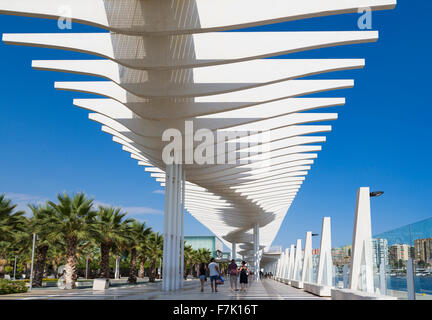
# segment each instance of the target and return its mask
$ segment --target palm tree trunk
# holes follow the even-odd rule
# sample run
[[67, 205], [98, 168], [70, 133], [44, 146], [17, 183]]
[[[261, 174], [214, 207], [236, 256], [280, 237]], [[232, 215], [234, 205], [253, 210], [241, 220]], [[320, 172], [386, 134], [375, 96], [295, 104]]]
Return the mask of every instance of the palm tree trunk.
[[4, 278], [5, 276], [5, 268], [8, 262], [9, 261], [5, 258], [4, 257], [0, 257], [0, 278]]
[[106, 243], [102, 242], [104, 243], [101, 243], [101, 272], [100, 277], [103, 278], [110, 278], [110, 270], [109, 261], [110, 245]]
[[37, 259], [35, 267], [35, 274], [33, 280], [33, 286], [36, 287], [42, 287], [43, 276], [46, 262], [46, 258], [48, 250], [48, 246], [46, 245], [42, 245], [37, 247]]
[[156, 268], [155, 270], [156, 261], [155, 259], [151, 259], [150, 262], [150, 269], [149, 282], [154, 282], [156, 277]]
[[130, 271], [128, 281], [128, 283], [132, 284], [136, 284], [137, 283], [137, 279], [136, 275], [137, 271], [136, 264], [136, 250], [134, 247], [131, 251], [131, 256]]
[[138, 276], [140, 278], [144, 278], [145, 274], [145, 266], [144, 268], [145, 263], [145, 259], [143, 258], [140, 259], [140, 264]]
[[58, 264], [55, 258], [52, 262], [53, 266], [53, 272], [56, 278], [58, 277]]
[[76, 287], [76, 269], [77, 259], [76, 255], [77, 241], [76, 237], [68, 237], [66, 240], [66, 259], [65, 272], [66, 270], [65, 279], [65, 283], [66, 281], [65, 288], [68, 289], [75, 289]]

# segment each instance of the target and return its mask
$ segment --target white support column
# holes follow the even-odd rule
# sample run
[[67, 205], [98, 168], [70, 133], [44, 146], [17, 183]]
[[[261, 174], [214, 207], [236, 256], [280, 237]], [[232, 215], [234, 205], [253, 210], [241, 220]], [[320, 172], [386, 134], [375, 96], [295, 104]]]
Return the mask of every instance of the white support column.
[[312, 232], [308, 231], [306, 234], [305, 244], [304, 255], [301, 280], [303, 282], [311, 283], [312, 281], [313, 270], [312, 259]]
[[372, 262], [372, 242], [371, 221], [370, 198], [370, 191], [369, 187], [361, 187], [358, 191], [357, 198], [357, 202], [353, 235], [351, 264], [350, 277], [350, 289], [365, 291], [370, 293], [374, 293], [373, 265]]
[[182, 168], [182, 198], [180, 217], [181, 217], [181, 236], [180, 243], [181, 247], [180, 260], [180, 287], [184, 287], [184, 221], [185, 201], [185, 196], [186, 176], [186, 171]]
[[173, 196], [172, 201], [173, 199], [172, 206], [172, 249], [171, 253], [172, 255], [171, 259], [172, 263], [171, 269], [170, 290], [176, 290], [177, 284], [177, 273], [179, 260], [178, 262], [178, 256], [177, 251], [178, 253], [179, 244], [177, 247], [178, 227], [178, 191], [179, 193], [178, 186], [178, 165], [174, 163], [173, 168], [174, 168], [173, 173]]
[[292, 244], [290, 247], [290, 252], [288, 266], [288, 280], [292, 280], [293, 278], [294, 265], [295, 251], [295, 246]]
[[280, 265], [281, 265], [280, 269], [279, 276], [280, 279], [284, 279], [284, 271], [286, 267], [285, 262], [285, 260], [286, 252], [282, 252], [280, 258]]
[[287, 248], [285, 249], [284, 260], [284, 269], [282, 277], [284, 280], [288, 280], [288, 276], [289, 262], [289, 249]]
[[171, 212], [170, 207], [171, 203], [172, 183], [172, 165], [166, 165], [166, 182], [165, 195], [164, 218], [164, 238], [163, 257], [163, 261], [162, 280], [163, 278], [162, 287], [163, 291], [169, 291], [170, 285], [169, 287], [170, 271], [169, 272], [170, 265], [170, 256], [171, 258], [170, 250], [171, 246], [170, 245], [170, 223], [171, 221], [170, 216]]
[[183, 175], [182, 170], [182, 164], [175, 164], [176, 172], [176, 178], [175, 182], [176, 186], [175, 216], [175, 242], [174, 259], [175, 263], [174, 268], [175, 273], [174, 278], [174, 289], [177, 290], [181, 287], [181, 275], [180, 271], [181, 265], [181, 232], [182, 224], [181, 220], [182, 198], [182, 179]]
[[301, 271], [302, 265], [302, 248], [301, 239], [298, 239], [296, 243], [295, 256], [294, 260], [294, 264], [293, 279], [291, 280], [296, 280], [300, 281], [301, 279], [301, 275], [302, 269]]
[[277, 280], [281, 278], [280, 276], [280, 272], [282, 263], [281, 264], [282, 258], [283, 253], [282, 252], [278, 259], [277, 263], [276, 270], [275, 274], [274, 274], [277, 279]]
[[318, 268], [317, 279], [317, 284], [322, 285], [328, 286], [332, 287], [332, 280], [333, 276], [332, 271], [333, 261], [332, 263], [331, 248], [331, 222], [330, 217], [324, 217], [323, 219], [322, 226], [320, 246], [320, 252]]
[[237, 259], [236, 250], [236, 243], [232, 243], [232, 249], [231, 251], [232, 259], [236, 260]]
[[254, 238], [254, 266], [255, 280], [257, 281], [259, 280], [260, 270], [260, 264], [259, 262], [260, 258], [259, 235], [259, 225], [257, 222], [254, 227], [254, 234], [253, 232]]
[[162, 287], [164, 291], [170, 291], [179, 289], [181, 285], [181, 278], [180, 274], [181, 264], [181, 242], [183, 230], [183, 225], [181, 212], [183, 207], [183, 205], [181, 201], [182, 197], [181, 183], [183, 174], [181, 164], [166, 165], [166, 179], [165, 202], [164, 231], [163, 274], [163, 283]]
[[171, 179], [170, 184], [172, 191], [170, 199], [170, 216], [169, 214], [170, 220], [170, 252], [169, 279], [169, 291], [175, 290], [175, 280], [176, 276], [175, 263], [176, 253], [175, 255], [176, 232], [176, 211], [177, 193], [177, 189], [176, 178], [177, 168], [175, 164], [173, 164], [172, 169], [172, 175]]

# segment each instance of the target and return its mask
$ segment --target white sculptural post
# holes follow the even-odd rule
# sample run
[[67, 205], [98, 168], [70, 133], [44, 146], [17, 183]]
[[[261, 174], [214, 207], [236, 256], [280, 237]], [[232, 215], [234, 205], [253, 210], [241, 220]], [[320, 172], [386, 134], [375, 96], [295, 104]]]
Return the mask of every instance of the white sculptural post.
[[283, 276], [283, 279], [288, 280], [289, 278], [289, 263], [290, 255], [289, 250], [290, 249], [286, 248], [285, 253], [285, 260], [284, 265], [285, 263], [285, 268]]
[[275, 277], [277, 281], [280, 277], [280, 272], [281, 266], [282, 254], [284, 253], [281, 253], [281, 254], [277, 261], [276, 270]]
[[365, 291], [370, 293], [374, 293], [373, 265], [372, 262], [372, 240], [371, 221], [370, 198], [370, 191], [369, 187], [361, 187], [358, 191], [353, 237], [350, 276], [350, 289]]
[[301, 280], [302, 264], [302, 252], [301, 239], [298, 239], [296, 243], [296, 247], [295, 254], [294, 263], [293, 280]]
[[312, 281], [313, 266], [312, 261], [312, 232], [308, 231], [306, 234], [305, 244], [304, 255], [301, 281], [311, 283]]
[[317, 284], [321, 285], [332, 286], [332, 265], [333, 267], [331, 252], [331, 222], [330, 217], [323, 217], [321, 237], [319, 263], [317, 277]]
[[285, 251], [282, 256], [282, 269], [281, 276], [282, 280], [286, 279], [286, 275], [288, 266], [287, 263], [288, 250], [286, 247]]
[[290, 253], [288, 267], [288, 277], [286, 277], [290, 280], [293, 279], [294, 262], [295, 252], [295, 246], [292, 244], [290, 247]]

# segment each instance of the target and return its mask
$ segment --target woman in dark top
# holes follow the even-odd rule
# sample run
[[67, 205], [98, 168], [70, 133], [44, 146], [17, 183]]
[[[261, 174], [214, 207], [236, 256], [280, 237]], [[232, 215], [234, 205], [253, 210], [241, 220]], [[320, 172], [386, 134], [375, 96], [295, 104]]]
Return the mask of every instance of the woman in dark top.
[[205, 263], [203, 261], [200, 265], [199, 270], [199, 276], [201, 284], [201, 292], [205, 291], [204, 290], [204, 283], [206, 280], [206, 275], [207, 267]]
[[239, 270], [240, 274], [240, 278], [241, 290], [242, 292], [246, 292], [246, 286], [248, 282], [248, 277], [249, 271], [246, 265], [246, 261], [242, 261], [242, 265]]

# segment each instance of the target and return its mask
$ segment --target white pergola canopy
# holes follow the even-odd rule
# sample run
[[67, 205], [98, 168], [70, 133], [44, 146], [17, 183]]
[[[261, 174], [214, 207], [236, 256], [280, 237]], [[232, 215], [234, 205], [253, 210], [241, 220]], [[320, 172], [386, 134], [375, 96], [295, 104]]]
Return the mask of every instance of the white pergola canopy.
[[[314, 123], [338, 119], [336, 113], [317, 112], [318, 109], [344, 105], [345, 98], [303, 97], [310, 94], [354, 87], [354, 81], [350, 79], [300, 79], [309, 76], [343, 70], [362, 68], [365, 64], [364, 59], [264, 59], [297, 52], [327, 47], [377, 41], [378, 31], [254, 32], [219, 32], [242, 28], [307, 18], [354, 12], [367, 6], [373, 10], [392, 9], [397, 0], [297, 0], [171, 0], [0, 0], [0, 13], [57, 19], [68, 12], [72, 21], [97, 26], [107, 31], [99, 33], [3, 34], [4, 43], [76, 51], [103, 58], [96, 60], [35, 60], [32, 65], [35, 69], [74, 73], [101, 77], [105, 81], [55, 82], [56, 89], [90, 93], [100, 96], [94, 99], [74, 99], [74, 105], [91, 111], [89, 118], [101, 124], [103, 131], [113, 136], [113, 141], [119, 144], [164, 187], [166, 165], [162, 158], [162, 150], [168, 144], [160, 139], [166, 129], [172, 128], [186, 136], [185, 121], [191, 121], [194, 130], [209, 129], [215, 133], [236, 131], [239, 136], [228, 141], [237, 144], [235, 164], [183, 164], [186, 177], [185, 209], [227, 244], [238, 243], [240, 252], [246, 256], [253, 250], [253, 226], [259, 224], [259, 248], [270, 247], [290, 206], [294, 200], [325, 139], [321, 134], [331, 131], [331, 125]], [[204, 143], [194, 140], [191, 145], [183, 145], [182, 150], [187, 151]], [[217, 139], [211, 146], [226, 143]], [[263, 143], [264, 132], [270, 133]]]

